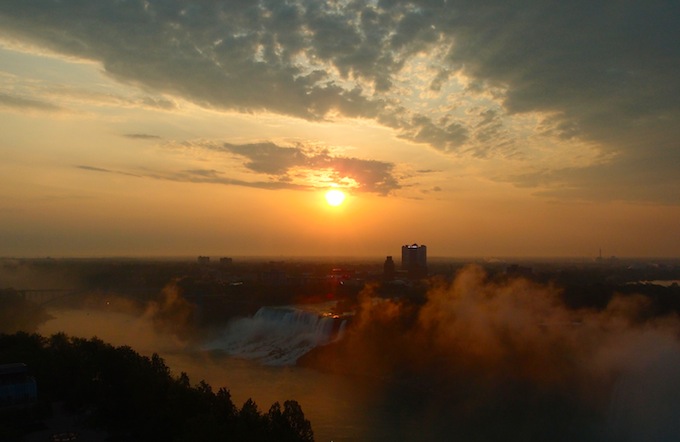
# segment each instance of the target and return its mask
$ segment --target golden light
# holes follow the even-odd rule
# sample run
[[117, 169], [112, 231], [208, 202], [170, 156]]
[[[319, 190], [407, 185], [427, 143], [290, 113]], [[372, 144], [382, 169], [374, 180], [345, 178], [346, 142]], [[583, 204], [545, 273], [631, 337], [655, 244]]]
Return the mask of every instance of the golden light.
[[325, 198], [328, 204], [332, 206], [338, 206], [344, 202], [346, 195], [341, 190], [335, 189], [330, 189], [325, 193]]

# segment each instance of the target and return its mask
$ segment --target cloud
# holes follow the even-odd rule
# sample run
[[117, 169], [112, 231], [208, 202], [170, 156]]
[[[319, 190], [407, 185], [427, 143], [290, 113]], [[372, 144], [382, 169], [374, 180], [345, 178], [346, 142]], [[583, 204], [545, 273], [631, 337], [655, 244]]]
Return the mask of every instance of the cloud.
[[132, 173], [128, 172], [97, 167], [86, 165], [75, 165], [76, 168], [88, 171], [104, 173], [111, 174], [115, 174], [134, 177], [141, 177], [142, 175]]
[[[276, 190], [280, 189], [311, 190], [327, 187], [334, 184], [355, 192], [364, 192], [386, 195], [402, 187], [397, 178], [393, 174], [394, 164], [375, 160], [368, 160], [331, 154], [328, 150], [299, 145], [294, 147], [280, 146], [270, 142], [243, 144], [202, 142], [190, 142], [180, 143], [180, 148], [209, 150], [234, 156], [251, 173], [267, 176], [267, 180], [249, 181], [229, 177], [229, 173], [215, 169], [188, 169], [173, 171], [138, 170], [131, 172], [110, 169], [88, 165], [76, 165], [77, 168], [88, 171], [183, 182], [206, 183]], [[131, 139], [146, 139], [155, 137], [136, 133]]]
[[283, 7], [256, 3], [222, 2], [195, 4], [184, 2], [130, 2], [114, 5], [104, 1], [94, 1], [85, 10], [72, 3], [30, 3], [12, 2], [0, 10], [7, 31], [57, 51], [102, 62], [107, 73], [123, 81], [139, 84], [186, 97], [204, 105], [239, 110], [265, 110], [311, 119], [319, 119], [332, 110], [340, 110], [344, 113], [361, 115], [374, 114], [378, 108], [354, 87], [347, 89], [337, 86], [324, 69], [311, 69], [296, 62], [306, 31], [302, 25], [290, 26], [303, 11], [299, 6]]
[[[631, 168], [647, 170], [633, 177], [638, 189], [636, 199], [680, 203], [680, 199], [659, 195], [656, 178], [680, 187], [677, 175], [680, 145], [680, 79], [680, 29], [674, 21], [680, 13], [680, 4], [663, 0], [610, 3], [537, 1], [503, 2], [401, 0], [361, 1], [342, 3], [315, 0], [190, 2], [183, 0], [112, 3], [102, 0], [89, 1], [87, 8], [71, 0], [61, 2], [8, 0], [0, 3], [0, 26], [3, 34], [60, 52], [101, 62], [106, 72], [121, 81], [190, 100], [203, 106], [247, 112], [267, 111], [312, 120], [329, 120], [337, 116], [372, 119], [395, 130], [398, 136], [453, 155], [531, 160], [531, 151], [524, 141], [528, 128], [515, 126], [517, 116], [531, 115], [548, 125], [529, 129], [530, 135], [590, 142], [605, 155], [620, 158], [605, 167], [614, 177], [605, 182], [603, 164], [584, 165], [579, 173], [562, 173], [558, 164], [543, 180], [553, 186], [563, 179], [578, 197], [588, 196], [588, 183], [581, 176], [595, 177], [605, 199], [628, 199], [625, 174]], [[448, 100], [445, 105], [434, 106], [421, 95], [423, 91]], [[153, 105], [173, 107], [170, 101]], [[13, 106], [32, 104], [14, 100]], [[486, 109], [472, 114], [481, 105]]]
[[300, 148], [286, 147], [281, 147], [271, 143], [266, 143], [237, 145], [226, 143], [221, 148], [225, 150], [247, 158], [247, 162], [244, 165], [249, 169], [255, 172], [273, 175], [281, 175], [286, 173], [290, 169], [297, 166], [306, 166], [308, 158]]
[[212, 169], [208, 170], [199, 169], [195, 170], [171, 171], [161, 171], [145, 170], [134, 173], [85, 165], [78, 165], [77, 168], [84, 170], [109, 174], [116, 174], [139, 178], [149, 178], [159, 180], [194, 183], [204, 183], [236, 186], [272, 190], [288, 189], [297, 190], [312, 190], [313, 186], [286, 182], [286, 180], [272, 181], [248, 181], [224, 177], [221, 172]]
[[445, 152], [451, 152], [456, 150], [468, 140], [468, 130], [464, 124], [460, 122], [455, 122], [440, 124], [433, 122], [430, 118], [419, 115], [415, 115], [409, 122], [404, 122], [399, 126], [402, 130], [400, 137], [417, 142], [422, 143], [429, 144], [436, 148]]
[[656, 180], [678, 185], [674, 170], [680, 166], [678, 151], [680, 104], [672, 98], [680, 95], [680, 48], [672, 43], [680, 38], [680, 32], [670, 18], [680, 12], [680, 6], [662, 0], [612, 5], [534, 2], [517, 5], [477, 5], [461, 11], [455, 22], [462, 26], [452, 26], [453, 33], [462, 44], [454, 45], [447, 58], [469, 76], [506, 89], [503, 105], [510, 114], [540, 111], [555, 113], [551, 122], [558, 136], [565, 138], [577, 137], [594, 142], [606, 153], [615, 153], [618, 157], [616, 161], [575, 170], [556, 170], [542, 176], [544, 182], [553, 186], [562, 184], [570, 188], [572, 197], [592, 198], [591, 189], [596, 188], [597, 198], [614, 199], [653, 200], [680, 203], [677, 192], [661, 192]]
[[63, 110], [62, 108], [49, 102], [13, 95], [0, 92], [0, 106], [3, 107], [25, 110], [32, 110], [46, 112], [57, 112]]
[[148, 140], [156, 139], [160, 139], [161, 137], [157, 135], [146, 134], [142, 133], [135, 133], [131, 134], [124, 134], [123, 136], [127, 138], [133, 139]]
[[195, 176], [200, 177], [204, 177], [207, 179], [219, 179], [221, 172], [213, 169], [196, 169], [192, 170], [185, 170], [184, 173]]
[[285, 147], [267, 143], [237, 145], [226, 143], [217, 148], [246, 158], [245, 166], [254, 172], [278, 176], [283, 179], [288, 174], [293, 172], [297, 169], [310, 169], [319, 173], [327, 173], [326, 182], [316, 184], [322, 186], [326, 186], [333, 183], [346, 186], [356, 191], [375, 193], [386, 195], [401, 187], [397, 179], [393, 174], [394, 164], [375, 160], [370, 160], [332, 155], [328, 151], [302, 147]]
[[[585, 199], [593, 201], [610, 201], [613, 195], [618, 195], [624, 191], [626, 195], [617, 198], [641, 203], [649, 201], [652, 197], [657, 202], [663, 204], [677, 204], [680, 200], [680, 188], [671, 169], [675, 169], [678, 164], [678, 157], [665, 154], [652, 159], [639, 155], [613, 159], [604, 164], [583, 168], [570, 167], [561, 169], [543, 170], [501, 178], [498, 180], [511, 182], [519, 187], [535, 188], [538, 195], [556, 199]], [[667, 164], [655, 165], [656, 161]]]
[[85, 165], [78, 165], [74, 167], [76, 167], [80, 169], [98, 172], [107, 173], [119, 173], [119, 172], [103, 168]]

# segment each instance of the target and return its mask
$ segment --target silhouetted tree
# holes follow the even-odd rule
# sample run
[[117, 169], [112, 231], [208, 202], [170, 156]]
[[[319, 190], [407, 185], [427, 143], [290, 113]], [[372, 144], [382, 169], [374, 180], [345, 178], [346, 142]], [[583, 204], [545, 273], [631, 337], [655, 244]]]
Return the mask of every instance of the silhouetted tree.
[[282, 416], [287, 425], [286, 427], [292, 430], [294, 437], [290, 440], [313, 441], [314, 439], [313, 433], [310, 421], [306, 419], [301, 407], [297, 401], [291, 400], [284, 401], [284, 410]]
[[[257, 442], [262, 441], [313, 441], [310, 425], [296, 401], [287, 401], [282, 412], [277, 403], [270, 415], [262, 415], [253, 400], [249, 399], [239, 411], [234, 405], [228, 389], [220, 388], [216, 395], [208, 383], [201, 381], [192, 388], [186, 372], [174, 379], [160, 355], [153, 354], [151, 358], [139, 355], [128, 346], [115, 347], [98, 339], [70, 338], [61, 332], [47, 339], [37, 335], [19, 333], [12, 335], [0, 335], [0, 362], [26, 362], [38, 381], [39, 397], [46, 402], [62, 401], [73, 410], [89, 410], [89, 424], [109, 431], [114, 439], [158, 441], [214, 441], [233, 440]], [[4, 435], [19, 434], [16, 427], [0, 433]], [[0, 412], [0, 423], [6, 424]]]

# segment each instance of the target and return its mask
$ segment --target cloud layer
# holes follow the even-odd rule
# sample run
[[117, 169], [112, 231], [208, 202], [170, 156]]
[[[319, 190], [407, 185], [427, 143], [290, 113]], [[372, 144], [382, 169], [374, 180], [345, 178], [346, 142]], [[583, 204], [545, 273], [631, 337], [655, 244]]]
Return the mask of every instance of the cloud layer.
[[[368, 160], [333, 154], [328, 150], [299, 145], [294, 147], [282, 146], [269, 142], [245, 144], [198, 142], [194, 143], [186, 142], [173, 148], [215, 152], [224, 160], [234, 157], [248, 173], [257, 176], [263, 180], [247, 180], [230, 177], [234, 172], [233, 168], [222, 170], [200, 168], [180, 170], [158, 171], [141, 170], [131, 171], [115, 170], [89, 165], [77, 165], [76, 168], [87, 171], [183, 182], [211, 183], [273, 190], [280, 189], [311, 190], [336, 186], [352, 192], [362, 192], [386, 195], [402, 186], [393, 172], [394, 164], [375, 160]], [[142, 134], [132, 134], [125, 137], [137, 139], [152, 139], [158, 137]]]
[[325, 174], [320, 185], [338, 184], [357, 191], [376, 193], [385, 195], [401, 187], [392, 172], [394, 167], [392, 163], [333, 155], [326, 150], [314, 151], [300, 147], [283, 147], [270, 143], [239, 145], [225, 143], [221, 149], [238, 155], [246, 159], [245, 167], [254, 172], [277, 176], [279, 180], [286, 181], [292, 180], [288, 174], [298, 169], [307, 169], [313, 172]]
[[[101, 62], [107, 73], [124, 82], [183, 97], [204, 106], [248, 112], [267, 111], [315, 121], [343, 117], [372, 119], [395, 130], [398, 136], [454, 155], [532, 159], [528, 145], [550, 140], [579, 140], [594, 144], [602, 154], [601, 162], [576, 168], [556, 166], [502, 178], [522, 186], [541, 186], [548, 195], [585, 197], [606, 198], [680, 202], [677, 170], [680, 165], [680, 79], [680, 30], [675, 22], [680, 4], [661, 0], [607, 3], [534, 1], [484, 2], [464, 0], [376, 1], [238, 1], [203, 2], [139, 0], [113, 3], [102, 0], [88, 1], [7, 0], [0, 4], [1, 36], [26, 40], [58, 52]], [[0, 98], [8, 106], [47, 109], [50, 104], [3, 94]], [[530, 115], [536, 123], [530, 129], [514, 127], [515, 118]]]

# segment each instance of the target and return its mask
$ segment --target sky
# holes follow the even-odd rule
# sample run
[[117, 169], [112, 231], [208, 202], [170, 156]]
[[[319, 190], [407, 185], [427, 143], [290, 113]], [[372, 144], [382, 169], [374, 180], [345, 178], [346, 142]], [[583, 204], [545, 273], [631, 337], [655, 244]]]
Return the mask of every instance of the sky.
[[[72, 256], [399, 256], [401, 244], [427, 244], [429, 256], [474, 257], [530, 256], [585, 257], [607, 256], [680, 257], [680, 58], [680, 3], [675, 1], [421, 0], [336, 1], [326, 0], [2, 0], [0, 10], [0, 257]], [[330, 188], [342, 189], [348, 197], [338, 208], [327, 205], [323, 194]]]

